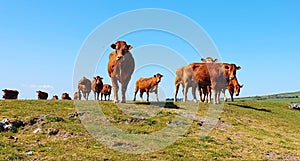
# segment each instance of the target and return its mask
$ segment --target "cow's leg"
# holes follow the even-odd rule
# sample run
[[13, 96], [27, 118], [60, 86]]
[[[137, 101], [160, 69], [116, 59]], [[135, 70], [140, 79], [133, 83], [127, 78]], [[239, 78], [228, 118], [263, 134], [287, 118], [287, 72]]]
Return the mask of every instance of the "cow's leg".
[[[108, 100], [110, 100], [110, 93], [108, 96]], [[105, 101], [106, 99], [106, 94], [105, 96]]]
[[101, 92], [101, 102], [103, 99], [103, 94]]
[[143, 98], [143, 92], [145, 91], [140, 90], [140, 100], [143, 101], [144, 101]]
[[94, 92], [94, 100], [96, 100], [96, 91], [92, 91]]
[[211, 103], [211, 87], [209, 86], [207, 86], [207, 92], [208, 90], [207, 94], [207, 98], [208, 102], [206, 103]]
[[225, 89], [223, 90], [222, 90], [224, 97], [224, 102], [227, 102], [226, 93], [226, 89]]
[[97, 93], [97, 100], [99, 100], [99, 97], [100, 93], [98, 91]]
[[184, 94], [183, 102], [186, 102], [187, 100], [188, 84], [188, 83], [185, 82], [183, 85], [183, 96]]
[[146, 91], [147, 97], [147, 102], [149, 102], [149, 91]]
[[159, 102], [158, 93], [158, 86], [156, 90], [155, 89], [156, 98], [157, 102]]
[[216, 104], [217, 104], [217, 90], [215, 89], [213, 89], [214, 95], [214, 99], [213, 103]]
[[233, 94], [235, 93], [232, 92], [228, 92], [230, 93], [231, 101], [234, 102]]
[[118, 103], [119, 102], [118, 97], [118, 92], [119, 88], [118, 83], [116, 78], [111, 78], [112, 86], [114, 94], [114, 98], [113, 101], [114, 103]]
[[220, 98], [221, 90], [218, 90], [217, 95], [217, 104], [220, 104]]
[[134, 97], [133, 101], [136, 101], [136, 95], [138, 91], [138, 88], [136, 86], [134, 93]]
[[178, 101], [177, 100], [177, 96], [180, 84], [181, 83], [175, 83], [175, 87], [174, 96], [174, 102]]
[[192, 89], [193, 101], [196, 102], [197, 102], [196, 93], [197, 84], [194, 84], [193, 82]]
[[81, 95], [82, 97], [80, 90], [78, 90], [78, 99], [81, 100]]
[[128, 79], [126, 82], [125, 80], [122, 84], [122, 101], [120, 102], [125, 103], [126, 103], [126, 94], [127, 88], [129, 81]]

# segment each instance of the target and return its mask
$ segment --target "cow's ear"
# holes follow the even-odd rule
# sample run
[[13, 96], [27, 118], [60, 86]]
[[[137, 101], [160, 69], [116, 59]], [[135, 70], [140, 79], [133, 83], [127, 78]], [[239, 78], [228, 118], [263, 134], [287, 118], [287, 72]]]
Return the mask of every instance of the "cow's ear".
[[101, 80], [104, 78], [100, 77]]
[[127, 45], [127, 49], [130, 50], [134, 47], [131, 45]]
[[241, 84], [243, 85], [240, 85], [240, 89], [241, 88], [245, 85]]
[[116, 44], [111, 44], [111, 47], [112, 49], [116, 49]]
[[242, 68], [239, 66], [238, 65], [236, 69], [239, 70]]
[[156, 77], [156, 75], [153, 76]]
[[218, 60], [219, 59], [214, 59], [213, 62], [217, 62]]
[[163, 75], [160, 76], [163, 77]]
[[206, 62], [204, 58], [201, 58], [202, 63], [203, 62]]
[[96, 79], [96, 77], [93, 77], [93, 79]]

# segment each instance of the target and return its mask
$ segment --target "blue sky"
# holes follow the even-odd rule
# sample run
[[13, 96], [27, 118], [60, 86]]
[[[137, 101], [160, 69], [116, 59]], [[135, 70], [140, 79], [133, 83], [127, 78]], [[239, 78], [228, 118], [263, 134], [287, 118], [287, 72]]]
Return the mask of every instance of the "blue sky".
[[[108, 1], [37, 1], [32, 0], [26, 1], [8, 1], [0, 0], [0, 62], [1, 72], [0, 89], [18, 89], [20, 92], [19, 99], [37, 99], [36, 90], [45, 90], [51, 95], [60, 95], [64, 92], [73, 94], [73, 78], [74, 66], [81, 48], [88, 36], [102, 24], [113, 17], [132, 10], [147, 8], [158, 8], [170, 10], [186, 16], [201, 26], [214, 42], [223, 61], [238, 64], [243, 69], [237, 72], [237, 76], [240, 82], [245, 85], [241, 92], [241, 96], [252, 96], [294, 91], [300, 90], [298, 67], [300, 46], [300, 13], [299, 9], [300, 1], [294, 0], [266, 0], [262, 1], [254, 0], [248, 0], [244, 1], [234, 0], [223, 1], [219, 0], [205, 1], [154, 1], [136, 1], [122, 2], [114, 0]], [[131, 33], [127, 35], [120, 35], [120, 39], [124, 39], [135, 47], [132, 50], [133, 56], [141, 47], [153, 44], [158, 44], [168, 48], [181, 55], [188, 63], [199, 61], [196, 51], [173, 35], [163, 32], [146, 30], [144, 31]], [[170, 70], [156, 66], [146, 66], [136, 71], [129, 86], [128, 97], [132, 99], [133, 84], [138, 77], [148, 77], [158, 72], [165, 75], [161, 83], [161, 98], [173, 97], [173, 86], [174, 77]], [[95, 75], [103, 75], [105, 83], [111, 83], [107, 74], [107, 59], [101, 58], [95, 70]], [[111, 51], [109, 45], [105, 51], [104, 57], [108, 55]], [[180, 24], [170, 24], [175, 26]]]

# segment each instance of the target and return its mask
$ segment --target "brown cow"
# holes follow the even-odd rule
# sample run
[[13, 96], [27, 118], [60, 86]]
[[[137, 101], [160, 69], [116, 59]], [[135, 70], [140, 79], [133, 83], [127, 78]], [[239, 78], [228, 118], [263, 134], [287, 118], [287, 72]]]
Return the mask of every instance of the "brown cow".
[[75, 92], [74, 95], [74, 100], [78, 100], [79, 96], [78, 97], [78, 92]]
[[68, 93], [63, 93], [61, 97], [63, 101], [64, 100], [71, 100], [71, 98]]
[[99, 100], [99, 95], [103, 87], [103, 83], [102, 80], [103, 78], [99, 76], [95, 76], [97, 77], [94, 77], [94, 79], [92, 83], [92, 89], [94, 93], [94, 100]]
[[[228, 84], [227, 85], [227, 90], [228, 90], [231, 97], [231, 101], [233, 102], [234, 101], [233, 96], [233, 94], [237, 94], [235, 95], [238, 96], [240, 92], [240, 89], [244, 86], [239, 84], [237, 79], [235, 78], [231, 80], [230, 80]], [[224, 92], [224, 101], [227, 101], [225, 93], [225, 89]]]
[[56, 95], [55, 94], [52, 98], [52, 100], [58, 100], [58, 96]]
[[83, 77], [83, 78], [79, 80], [78, 87], [78, 97], [80, 101], [81, 99], [81, 91], [85, 100], [88, 100], [89, 95], [91, 91], [91, 81], [85, 77]]
[[112, 86], [108, 84], [104, 84], [102, 89], [101, 92], [101, 101], [103, 97], [104, 94], [104, 98], [106, 102], [106, 96], [108, 96], [108, 100], [110, 100], [110, 98], [111, 90]]
[[133, 48], [131, 45], [126, 45], [128, 44], [124, 41], [117, 41], [116, 43], [111, 45], [111, 48], [116, 50], [112, 52], [111, 52], [109, 56], [108, 69], [108, 73], [111, 79], [113, 91], [114, 93], [114, 98], [113, 102], [116, 103], [119, 101], [118, 98], [118, 89], [119, 91], [118, 80], [122, 86], [121, 88], [122, 92], [122, 101], [120, 102], [124, 103], [126, 102], [126, 98], [125, 93], [126, 93], [128, 84], [131, 78], [131, 76], [134, 70], [135, 66], [134, 58], [133, 57], [129, 50]]
[[148, 78], [140, 78], [136, 81], [136, 85], [134, 93], [134, 97], [133, 101], [136, 101], [136, 95], [139, 89], [140, 91], [140, 97], [142, 101], [144, 101], [143, 100], [142, 96], [145, 91], [147, 95], [147, 103], [149, 100], [149, 92], [152, 93], [154, 92], [156, 95], [156, 100], [159, 101], [158, 96], [158, 85], [161, 80], [161, 78], [164, 76], [158, 73], [152, 77]]
[[18, 97], [19, 92], [16, 90], [11, 90], [6, 89], [2, 90], [4, 93], [3, 98], [6, 99], [17, 99]]
[[[174, 100], [175, 103], [177, 100], [177, 96], [180, 84], [183, 88], [183, 94], [185, 89], [187, 93], [189, 87], [192, 87], [192, 93], [195, 103], [197, 100], [195, 92], [197, 87], [197, 80], [196, 82], [194, 78], [193, 80], [193, 69], [189, 66], [185, 66], [181, 67], [176, 70], [175, 83]], [[187, 99], [186, 94], [183, 99], [184, 102], [188, 100]]]
[[235, 64], [219, 63], [194, 63], [190, 64], [193, 69], [194, 73], [193, 71], [194, 76], [198, 82], [199, 88], [200, 90], [200, 87], [206, 88], [210, 84], [212, 89], [214, 92], [214, 104], [219, 104], [220, 102], [220, 92], [226, 88], [229, 81], [230, 80], [234, 79], [236, 75], [236, 70], [240, 69], [239, 65], [238, 68]]
[[41, 98], [43, 100], [47, 100], [48, 97], [48, 93], [47, 92], [39, 91], [41, 90], [35, 92], [38, 93], [38, 97], [39, 101]]

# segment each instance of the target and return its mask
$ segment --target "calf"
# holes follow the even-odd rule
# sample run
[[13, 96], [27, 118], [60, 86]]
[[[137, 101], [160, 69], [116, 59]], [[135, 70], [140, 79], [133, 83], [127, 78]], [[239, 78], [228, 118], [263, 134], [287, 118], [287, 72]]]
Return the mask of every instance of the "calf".
[[94, 93], [94, 100], [99, 100], [99, 95], [102, 90], [103, 86], [102, 78], [103, 80], [103, 78], [99, 76], [95, 76], [97, 77], [94, 77], [94, 79], [92, 83], [92, 89]]
[[4, 93], [3, 98], [6, 99], [17, 99], [18, 97], [19, 92], [16, 90], [11, 90], [6, 89], [2, 90]]
[[38, 93], [38, 97], [39, 101], [41, 98], [43, 100], [47, 100], [48, 97], [48, 93], [47, 92], [39, 91], [41, 90], [35, 92]]
[[63, 101], [64, 100], [71, 100], [71, 98], [68, 93], [63, 93], [61, 97]]
[[55, 94], [52, 98], [52, 100], [58, 100], [58, 96], [56, 95]]
[[75, 92], [74, 95], [74, 100], [78, 100], [79, 96], [78, 97], [78, 92]]
[[78, 97], [80, 101], [81, 99], [81, 91], [85, 100], [88, 100], [88, 97], [91, 91], [91, 81], [85, 77], [83, 77], [83, 78], [79, 80], [78, 87]]
[[140, 91], [140, 97], [142, 101], [144, 101], [143, 100], [142, 96], [145, 91], [147, 95], [147, 102], [149, 102], [149, 92], [153, 93], [153, 91], [156, 95], [156, 100], [159, 101], [158, 96], [158, 85], [161, 80], [161, 78], [164, 76], [158, 73], [152, 77], [148, 78], [140, 78], [136, 81], [136, 85], [134, 93], [134, 97], [133, 101], [137, 100], [136, 99], [136, 95], [139, 89]]
[[104, 84], [102, 89], [101, 92], [101, 101], [103, 97], [103, 94], [106, 102], [106, 96], [108, 96], [108, 100], [110, 100], [110, 98], [111, 90], [112, 86], [108, 84]]

